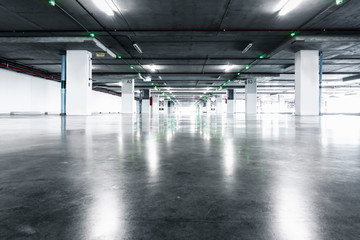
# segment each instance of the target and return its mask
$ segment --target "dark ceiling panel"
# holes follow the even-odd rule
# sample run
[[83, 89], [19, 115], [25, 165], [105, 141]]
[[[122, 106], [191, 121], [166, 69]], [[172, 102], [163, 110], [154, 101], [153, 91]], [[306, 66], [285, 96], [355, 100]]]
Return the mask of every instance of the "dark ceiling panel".
[[[124, 79], [135, 79], [137, 86], [150, 86], [138, 77], [137, 72], [131, 70], [127, 64], [134, 65], [136, 71], [140, 71], [145, 75], [151, 74], [154, 81], [161, 86], [176, 87], [215, 87], [230, 78], [247, 65], [254, 63], [247, 72], [256, 74], [241, 75], [243, 80], [249, 77], [258, 79], [265, 82], [282, 73], [294, 73], [294, 53], [300, 50], [322, 50], [324, 55], [324, 71], [331, 74], [344, 73], [358, 73], [360, 60], [359, 36], [360, 20], [358, 12], [360, 1], [355, 0], [347, 1], [342, 5], [336, 7], [333, 0], [304, 0], [291, 14], [281, 17], [273, 10], [280, 0], [209, 0], [205, 1], [183, 0], [114, 0], [121, 11], [110, 17], [96, 7], [92, 0], [56, 0], [59, 7], [51, 7], [46, 0], [18, 0], [14, 1], [0, 0], [0, 36], [23, 37], [89, 36], [88, 30], [94, 32], [96, 38], [115, 53], [121, 55], [124, 61], [113, 59], [108, 55], [104, 58], [97, 58], [95, 53], [101, 50], [92, 43], [15, 43], [3, 42], [0, 46], [0, 56], [3, 60], [47, 71], [58, 76], [60, 71], [60, 52], [67, 50], [87, 50], [93, 53], [94, 73], [95, 83], [102, 87], [119, 91], [119, 87], [110, 86], [106, 83], [117, 83]], [[324, 36], [324, 41], [291, 41], [290, 32], [300, 28], [305, 31], [296, 32], [300, 36]], [[146, 65], [157, 64], [158, 70], [152, 74]], [[333, 37], [343, 37], [351, 36], [353, 40], [333, 41]], [[236, 65], [230, 73], [225, 72], [225, 65]], [[135, 42], [142, 48], [142, 55], [133, 48]], [[242, 52], [249, 43], [254, 44], [246, 53]], [[259, 61], [259, 56], [264, 54], [265, 58]], [[230, 86], [239, 88], [239, 84]]]

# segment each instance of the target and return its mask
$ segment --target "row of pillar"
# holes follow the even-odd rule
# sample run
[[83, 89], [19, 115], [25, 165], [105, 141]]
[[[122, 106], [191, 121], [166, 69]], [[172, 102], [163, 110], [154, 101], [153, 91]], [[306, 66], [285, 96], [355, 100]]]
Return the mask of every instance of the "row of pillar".
[[[257, 110], [257, 87], [256, 80], [248, 80], [247, 79], [245, 88], [246, 108], [246, 113], [249, 114], [256, 114]], [[233, 89], [228, 89], [227, 92], [227, 98], [226, 111], [228, 114], [232, 114], [236, 112], [236, 91]], [[216, 114], [220, 114], [224, 113], [224, 100], [222, 95], [216, 95], [215, 99], [216, 105]], [[211, 112], [210, 102], [206, 102], [208, 103], [205, 103], [206, 111], [207, 112]]]
[[[74, 50], [65, 52], [67, 53], [62, 56], [61, 87], [61, 115], [91, 115], [91, 109], [92, 79], [92, 55], [89, 51]], [[135, 97], [135, 85], [134, 80], [131, 79], [122, 81], [122, 113], [132, 113], [136, 112], [136, 107], [134, 99]], [[150, 105], [150, 90], [142, 90], [140, 105], [141, 112], [145, 114], [148, 113], [159, 113], [159, 96], [153, 96], [152, 107]], [[167, 106], [165, 106], [167, 111]]]
[[[295, 114], [299, 116], [315, 116], [320, 114], [321, 98], [321, 90], [320, 86], [322, 78], [322, 70], [321, 72], [322, 63], [321, 58], [322, 56], [320, 52], [315, 50], [303, 50], [295, 53]], [[246, 114], [257, 114], [257, 85], [256, 80], [246, 80], [245, 91], [245, 96]], [[235, 106], [236, 94], [233, 89], [228, 89], [227, 106], [227, 113], [231, 114], [236, 112]], [[216, 99], [217, 103], [217, 113], [223, 113], [222, 97], [219, 95]]]
[[[73, 115], [91, 115], [90, 101], [92, 90], [92, 55], [89, 51], [74, 50], [66, 52], [66, 59], [63, 55], [62, 78], [62, 106], [61, 113], [65, 115], [65, 104], [66, 106], [66, 114]], [[318, 115], [320, 110], [319, 97], [319, 80], [321, 80], [319, 51], [309, 50], [303, 50], [296, 53], [295, 58], [295, 95], [296, 115]], [[134, 99], [134, 93], [135, 89], [134, 80], [123, 80], [122, 89], [122, 113], [134, 113], [136, 110]], [[256, 80], [247, 80], [245, 88], [246, 108], [246, 113], [254, 115], [257, 111], [257, 91]], [[142, 90], [140, 110], [143, 113], [157, 113], [159, 108], [159, 96], [154, 96], [152, 109], [150, 106], [150, 90]], [[227, 113], [236, 113], [236, 95], [235, 90], [231, 89], [228, 92]], [[223, 104], [217, 104], [217, 113], [223, 113]], [[223, 103], [221, 97], [217, 97], [218, 102]], [[66, 86], [66, 99], [65, 96], [65, 84]], [[163, 109], [169, 109], [167, 105]]]

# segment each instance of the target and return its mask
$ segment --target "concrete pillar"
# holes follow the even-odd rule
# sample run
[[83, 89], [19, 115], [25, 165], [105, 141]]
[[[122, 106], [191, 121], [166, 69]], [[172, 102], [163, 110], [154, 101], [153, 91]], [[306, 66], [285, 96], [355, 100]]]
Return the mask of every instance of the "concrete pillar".
[[223, 105], [223, 96], [221, 95], [217, 95], [216, 98], [216, 113], [218, 114], [222, 114], [224, 110]]
[[167, 99], [162, 100], [164, 101], [164, 113], [168, 113], [168, 103]]
[[129, 79], [131, 80], [123, 80], [122, 91], [122, 113], [133, 113], [137, 110], [134, 109], [136, 108], [134, 96], [134, 82], [136, 81]]
[[207, 113], [207, 101], [204, 101], [200, 104], [202, 105], [201, 108], [201, 113]]
[[133, 112], [137, 113], [140, 113], [140, 101], [139, 100], [135, 100], [135, 111]]
[[303, 50], [295, 53], [295, 113], [300, 116], [305, 115], [319, 115], [319, 51], [313, 50]]
[[152, 107], [151, 106], [152, 110], [151, 108], [153, 114], [158, 114], [159, 112], [159, 96], [157, 95], [153, 95], [152, 98], [153, 98]]
[[67, 115], [91, 115], [91, 105], [92, 83], [92, 55], [89, 51], [75, 50], [71, 50], [66, 52], [66, 66], [67, 92], [66, 99], [67, 107], [66, 111]]
[[171, 114], [173, 109], [172, 102], [170, 100], [166, 100], [166, 103], [168, 107], [168, 109], [167, 113], [170, 114]]
[[228, 115], [229, 114], [233, 114], [236, 113], [236, 101], [235, 90], [233, 89], [229, 89], [228, 92], [227, 110]]
[[66, 56], [64, 53], [61, 57], [62, 61], [61, 72], [61, 111], [60, 115], [63, 116], [67, 115], [66, 114]]
[[283, 95], [278, 95], [278, 102], [279, 108], [279, 112], [285, 112], [286, 108], [285, 107], [285, 96]]
[[149, 114], [151, 109], [150, 108], [150, 90], [146, 89], [144, 89], [142, 94], [142, 113], [145, 114]]
[[210, 114], [211, 112], [211, 99], [208, 99], [206, 102], [206, 110], [207, 114]]
[[246, 110], [246, 114], [256, 114], [257, 112], [257, 85], [256, 80], [248, 79], [250, 80], [246, 80], [245, 92]]

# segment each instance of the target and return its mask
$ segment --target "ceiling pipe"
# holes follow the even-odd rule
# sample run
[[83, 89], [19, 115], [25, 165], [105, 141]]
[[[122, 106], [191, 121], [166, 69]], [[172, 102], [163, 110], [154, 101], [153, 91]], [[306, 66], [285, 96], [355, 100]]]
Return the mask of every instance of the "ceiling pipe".
[[356, 75], [354, 76], [343, 78], [343, 82], [347, 82], [352, 81], [360, 80], [360, 75]]
[[122, 95], [123, 94], [119, 93], [107, 90], [96, 88], [92, 88], [92, 90], [100, 92], [109, 94], [121, 97]]
[[39, 77], [56, 81], [60, 82], [62, 80], [58, 78], [57, 78], [47, 75], [39, 73], [25, 69], [9, 65], [10, 64], [6, 64], [0, 63], [0, 67], [2, 67], [11, 70], [24, 73], [30, 75]]

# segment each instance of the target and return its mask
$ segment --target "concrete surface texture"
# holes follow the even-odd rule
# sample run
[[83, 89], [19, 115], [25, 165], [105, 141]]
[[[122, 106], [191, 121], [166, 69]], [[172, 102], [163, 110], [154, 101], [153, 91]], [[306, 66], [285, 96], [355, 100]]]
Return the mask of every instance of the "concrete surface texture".
[[243, 239], [305, 240], [360, 239], [360, 116], [297, 117], [290, 115], [263, 115], [247, 118], [243, 115], [231, 116], [144, 116], [123, 114], [85, 117], [27, 116], [0, 116], [0, 239]]

